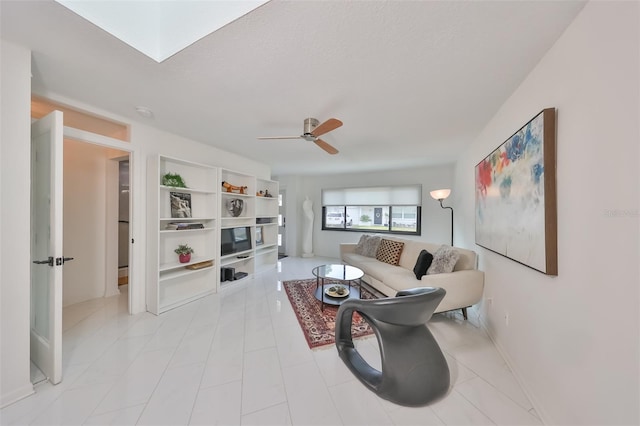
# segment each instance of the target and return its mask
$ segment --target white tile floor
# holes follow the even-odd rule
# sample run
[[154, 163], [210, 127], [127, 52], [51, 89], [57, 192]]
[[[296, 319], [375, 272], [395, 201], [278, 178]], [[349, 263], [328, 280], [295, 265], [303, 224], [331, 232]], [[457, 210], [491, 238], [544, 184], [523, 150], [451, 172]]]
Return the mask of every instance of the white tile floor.
[[[31, 424], [64, 425], [341, 425], [488, 425], [541, 424], [531, 405], [491, 341], [480, 328], [456, 314], [434, 315], [430, 325], [450, 364], [453, 386], [445, 398], [427, 407], [408, 408], [395, 405], [379, 398], [364, 388], [343, 365], [333, 346], [322, 349], [309, 350], [281, 283], [285, 280], [309, 278], [312, 267], [331, 260], [318, 258], [304, 259], [290, 257], [281, 260], [279, 269], [265, 272], [220, 293], [199, 300], [157, 317], [148, 313], [128, 316], [125, 297], [94, 300], [66, 308], [64, 314], [64, 379], [60, 385], [38, 384], [35, 394], [0, 411], [0, 424], [5, 425]], [[357, 341], [358, 348], [373, 366], [380, 365], [375, 336]]]

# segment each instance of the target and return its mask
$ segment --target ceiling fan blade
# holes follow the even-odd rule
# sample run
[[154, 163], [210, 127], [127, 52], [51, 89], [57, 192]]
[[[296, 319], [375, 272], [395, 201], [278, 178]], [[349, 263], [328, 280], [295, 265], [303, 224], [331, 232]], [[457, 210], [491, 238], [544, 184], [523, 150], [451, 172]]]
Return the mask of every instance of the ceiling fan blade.
[[339, 151], [334, 147], [321, 139], [316, 139], [314, 142], [315, 144], [328, 153], [332, 155], [336, 155]]
[[335, 129], [343, 125], [343, 123], [339, 120], [334, 118], [330, 118], [313, 129], [312, 134], [315, 136], [319, 136]]
[[282, 139], [298, 139], [302, 137], [300, 136], [276, 136], [272, 137], [257, 137], [257, 139], [262, 140]]

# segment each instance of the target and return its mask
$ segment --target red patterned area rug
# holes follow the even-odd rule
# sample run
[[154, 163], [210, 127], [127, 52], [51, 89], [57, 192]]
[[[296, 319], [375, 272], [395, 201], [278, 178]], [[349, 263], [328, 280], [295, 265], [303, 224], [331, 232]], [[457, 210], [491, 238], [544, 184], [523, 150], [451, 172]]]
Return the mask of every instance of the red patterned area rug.
[[[305, 279], [303, 280], [292, 280], [283, 282], [286, 292], [302, 329], [308, 344], [311, 349], [335, 343], [335, 320], [338, 306], [324, 304], [324, 310], [321, 310], [320, 301], [315, 298], [316, 283], [316, 279]], [[372, 334], [373, 331], [367, 322], [359, 315], [355, 313], [353, 318], [352, 335], [355, 338]], [[368, 291], [363, 291], [362, 299], [372, 299], [374, 298]]]

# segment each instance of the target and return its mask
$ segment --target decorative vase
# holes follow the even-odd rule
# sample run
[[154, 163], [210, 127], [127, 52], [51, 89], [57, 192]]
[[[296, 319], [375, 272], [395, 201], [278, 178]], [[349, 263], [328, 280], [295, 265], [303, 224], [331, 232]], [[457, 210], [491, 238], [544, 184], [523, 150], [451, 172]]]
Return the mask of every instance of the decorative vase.
[[227, 200], [227, 204], [226, 206], [228, 211], [232, 217], [237, 217], [241, 215], [244, 207], [244, 200], [240, 199], [229, 199], [231, 200]]
[[179, 257], [179, 262], [182, 263], [186, 263], [190, 262], [191, 258], [191, 254], [189, 253], [185, 254], [180, 254]]

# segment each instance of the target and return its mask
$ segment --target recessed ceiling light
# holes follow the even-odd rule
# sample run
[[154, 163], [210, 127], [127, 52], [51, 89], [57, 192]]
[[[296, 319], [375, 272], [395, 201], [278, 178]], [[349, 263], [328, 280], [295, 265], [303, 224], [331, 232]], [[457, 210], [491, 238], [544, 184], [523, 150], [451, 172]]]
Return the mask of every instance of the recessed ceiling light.
[[134, 109], [143, 117], [148, 118], [152, 118], [154, 114], [153, 115], [153, 111], [146, 107], [142, 106], [138, 106]]

